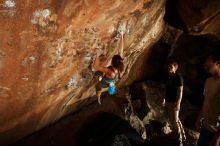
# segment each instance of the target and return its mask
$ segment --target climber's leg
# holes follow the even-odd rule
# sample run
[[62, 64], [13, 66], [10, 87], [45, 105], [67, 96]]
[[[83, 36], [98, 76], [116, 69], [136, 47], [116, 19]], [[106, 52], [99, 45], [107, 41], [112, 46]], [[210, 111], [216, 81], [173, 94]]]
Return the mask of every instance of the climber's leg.
[[107, 91], [107, 88], [104, 87], [101, 82], [100, 82], [96, 84], [96, 93], [97, 99], [99, 104], [101, 104], [101, 100], [100, 97], [101, 99], [101, 94], [106, 91]]

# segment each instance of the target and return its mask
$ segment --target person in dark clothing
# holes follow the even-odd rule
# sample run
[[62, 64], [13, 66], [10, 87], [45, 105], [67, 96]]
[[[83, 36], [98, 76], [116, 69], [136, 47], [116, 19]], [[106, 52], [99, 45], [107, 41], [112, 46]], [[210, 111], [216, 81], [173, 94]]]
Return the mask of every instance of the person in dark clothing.
[[177, 98], [176, 100], [177, 96], [177, 92], [173, 92], [178, 90], [178, 87], [184, 86], [183, 85], [183, 80], [182, 76], [178, 73], [175, 74], [171, 75], [169, 75], [169, 76], [166, 83], [166, 94], [165, 98], [166, 102], [176, 102]]
[[163, 105], [165, 108], [169, 121], [170, 125], [172, 126], [172, 130], [178, 134], [178, 145], [182, 146], [184, 141], [186, 140], [184, 129], [179, 118], [180, 105], [181, 103], [183, 92], [183, 80], [182, 76], [178, 73], [177, 74], [178, 67], [179, 67], [177, 62], [173, 61], [169, 61], [167, 69], [168, 73], [168, 77], [166, 83], [166, 92], [165, 97], [163, 101]]

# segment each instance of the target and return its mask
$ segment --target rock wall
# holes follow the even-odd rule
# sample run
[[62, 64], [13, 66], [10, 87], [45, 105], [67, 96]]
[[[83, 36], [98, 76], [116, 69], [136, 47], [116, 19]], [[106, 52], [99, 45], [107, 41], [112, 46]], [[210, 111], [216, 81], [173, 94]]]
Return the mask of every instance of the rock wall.
[[[210, 32], [204, 35], [203, 34], [199, 35], [192, 35], [175, 28], [167, 25], [166, 30], [162, 37], [156, 44], [152, 46], [152, 49], [144, 51], [139, 57], [133, 66], [130, 72], [128, 82], [132, 84], [134, 80], [138, 82], [145, 80], [151, 80], [160, 82], [165, 84], [166, 76], [167, 72], [165, 63], [169, 57], [171, 57], [176, 60], [179, 64], [179, 72], [183, 75], [184, 83], [184, 92], [183, 96], [187, 99], [195, 106], [200, 107], [202, 106], [204, 97], [203, 94], [205, 80], [210, 76], [204, 69], [204, 63], [208, 55], [211, 51], [215, 49], [219, 49], [220, 42], [219, 37], [214, 34]], [[134, 96], [139, 97], [139, 94]]]
[[180, 0], [167, 0], [166, 11], [167, 12], [165, 18], [171, 25], [177, 27], [186, 31], [191, 34], [196, 35], [197, 35], [210, 33], [220, 37], [220, 32], [219, 28], [220, 22], [220, 2], [217, 0], [202, 1]]
[[0, 0], [0, 82], [0, 143], [1, 145], [10, 143], [45, 126], [74, 111], [88, 101], [86, 99], [94, 95], [94, 85], [92, 81], [94, 73], [89, 67], [94, 55], [95, 48], [99, 48], [103, 52], [103, 57], [107, 63], [116, 52], [119, 45], [119, 30], [124, 22], [127, 22], [125, 38], [125, 43], [124, 60], [126, 69], [121, 82], [124, 85], [132, 66], [141, 53], [145, 50], [149, 50], [150, 46], [159, 39], [163, 31], [164, 25], [163, 17], [164, 13], [165, 1], [161, 0], [67, 0], [63, 1], [57, 0], [47, 0], [43, 1], [39, 0], [34, 1], [24, 0]]

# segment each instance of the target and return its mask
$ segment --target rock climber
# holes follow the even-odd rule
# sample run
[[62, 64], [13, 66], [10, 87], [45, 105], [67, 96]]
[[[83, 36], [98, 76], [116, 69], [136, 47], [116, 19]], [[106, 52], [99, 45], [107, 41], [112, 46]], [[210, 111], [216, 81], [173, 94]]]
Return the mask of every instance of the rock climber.
[[114, 55], [111, 61], [111, 65], [107, 67], [102, 66], [100, 63], [100, 58], [99, 60], [100, 52], [98, 51], [95, 59], [92, 65], [95, 70], [100, 72], [104, 75], [96, 85], [96, 95], [98, 99], [98, 103], [101, 104], [101, 94], [106, 91], [108, 91], [109, 94], [112, 95], [115, 93], [115, 82], [117, 79], [122, 77], [122, 74], [124, 70], [123, 56], [124, 44], [124, 33], [122, 30], [120, 33], [121, 36], [120, 41], [120, 46], [117, 55]]

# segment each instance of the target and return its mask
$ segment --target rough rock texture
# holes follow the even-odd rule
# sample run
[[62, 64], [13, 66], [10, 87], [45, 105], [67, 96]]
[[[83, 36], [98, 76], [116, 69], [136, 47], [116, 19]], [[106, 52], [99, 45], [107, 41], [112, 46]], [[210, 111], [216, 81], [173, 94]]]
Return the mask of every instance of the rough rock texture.
[[[173, 132], [172, 134], [172, 131], [168, 122], [164, 108], [160, 104], [162, 100], [160, 100], [164, 97], [165, 91], [164, 85], [160, 83], [151, 81], [146, 81], [148, 82], [141, 82], [134, 85], [139, 89], [135, 91], [138, 92], [143, 92], [146, 94], [142, 94], [142, 97], [138, 96], [139, 100], [141, 98], [143, 98], [146, 100], [145, 105], [142, 101], [143, 106], [147, 109], [149, 109], [147, 114], [146, 115], [142, 120], [146, 127], [147, 139], [153, 143], [154, 143], [159, 146], [167, 145], [172, 146], [176, 144], [174, 143], [177, 138]], [[180, 117], [186, 133], [187, 139], [185, 143], [185, 145], [193, 146], [196, 145], [199, 136], [199, 132], [195, 131], [194, 124], [196, 120], [196, 118], [199, 112], [199, 109], [195, 107], [186, 100], [184, 98], [181, 104]], [[134, 106], [134, 110], [138, 111], [136, 106]], [[138, 99], [133, 99], [133, 103], [136, 100]], [[137, 113], [138, 115], [141, 113]]]
[[137, 134], [138, 132], [140, 136], [141, 134], [142, 139], [146, 140], [147, 139], [147, 135], [146, 130], [144, 124], [141, 119], [137, 116], [136, 112], [133, 107], [133, 104], [131, 100], [131, 96], [126, 96], [127, 100], [128, 103], [126, 105], [124, 109], [125, 109], [125, 118], [130, 124], [137, 132]]
[[183, 32], [183, 31], [180, 30], [173, 27], [169, 25], [166, 25], [163, 35], [159, 41], [154, 44], [150, 50], [145, 50], [139, 57], [133, 66], [130, 72], [129, 77], [127, 81], [129, 85], [133, 83], [134, 81], [139, 82], [137, 81], [150, 80], [159, 81], [163, 80], [163, 75], [165, 70], [164, 66], [167, 59], [170, 55], [172, 55], [173, 50], [176, 48], [176, 43]]
[[168, 22], [172, 25], [184, 30], [192, 34], [196, 35], [201, 34], [205, 34], [210, 33], [215, 35], [220, 36], [220, 31], [219, 27], [220, 23], [220, 2], [217, 0], [202, 1], [196, 0], [198, 1], [186, 0], [167, 0], [166, 10], [167, 12], [165, 17]]
[[164, 14], [165, 1], [151, 0], [102, 0], [67, 0], [63, 1], [55, 0], [44, 0], [46, 1], [37, 0], [33, 2], [28, 0], [1, 0], [0, 3], [0, 68], [0, 110], [1, 114], [0, 121], [0, 144], [5, 144], [13, 141], [41, 128], [67, 114], [78, 109], [83, 101], [94, 94], [94, 87], [91, 81], [94, 74], [89, 67], [94, 53], [94, 48], [98, 48], [102, 50], [105, 60], [109, 61], [113, 55], [117, 53], [117, 48], [119, 44], [119, 28], [123, 22], [127, 22], [125, 38], [125, 53], [124, 51], [126, 71], [123, 77], [124, 82], [133, 64], [140, 54], [158, 39], [162, 33], [164, 26], [163, 18]]
[[[102, 104], [107, 105], [109, 106], [101, 106], [96, 102], [94, 102], [80, 109], [80, 111], [73, 114], [71, 114], [62, 118], [58, 121], [53, 124], [42, 129], [35, 133], [24, 138], [13, 144], [13, 146], [31, 146], [29, 145], [38, 146], [44, 146], [48, 145], [59, 146], [63, 145], [68, 146], [79, 146], [78, 142], [80, 138], [86, 140], [85, 137], [81, 137], [80, 135], [88, 129], [85, 128], [92, 124], [97, 117], [98, 116], [102, 113], [104, 112], [113, 114], [117, 116], [123, 117], [124, 113], [123, 107], [118, 105], [122, 105], [122, 101], [116, 98], [106, 97], [105, 96], [102, 100]], [[98, 128], [98, 131], [103, 129]], [[93, 128], [95, 128], [94, 125]], [[108, 132], [110, 131], [105, 131]]]
[[[193, 105], [201, 106], [203, 101], [203, 95], [204, 83], [209, 75], [204, 69], [203, 65], [208, 53], [215, 49], [219, 49], [220, 41], [219, 37], [214, 34], [199, 35], [195, 35], [189, 34], [173, 27], [166, 25], [165, 32], [161, 38], [157, 43], [152, 46], [152, 49], [143, 52], [137, 60], [133, 66], [129, 75], [128, 82], [129, 84], [133, 83], [134, 78], [137, 82], [139, 81], [148, 80], [152, 80], [162, 82], [164, 82], [166, 78], [166, 62], [169, 57], [174, 58], [179, 64], [179, 72], [183, 75], [184, 81], [184, 97], [188, 99]], [[142, 92], [138, 94], [143, 94]], [[138, 97], [139, 95], [134, 96]]]
[[[102, 141], [102, 145], [108, 144], [108, 140], [112, 137], [106, 134], [111, 133], [118, 132], [119, 123], [112, 131], [112, 125], [116, 125], [111, 118], [104, 122], [103, 121], [95, 125], [93, 122], [100, 113], [105, 112], [111, 113], [129, 121], [132, 127], [134, 127], [141, 137], [146, 139], [143, 145], [150, 146], [175, 146], [174, 142], [176, 138], [174, 134], [170, 134], [170, 130], [169, 125], [164, 125], [162, 122], [164, 118], [162, 112], [158, 114], [156, 113], [153, 115], [149, 113], [143, 121], [136, 115], [140, 113], [137, 111], [138, 105], [134, 99], [128, 101], [124, 98], [127, 97], [127, 92], [120, 90], [120, 93], [113, 97], [109, 96], [105, 96], [102, 100], [103, 105], [110, 105], [108, 106], [101, 106], [96, 102], [84, 107], [81, 111], [63, 118], [58, 122], [39, 131], [21, 140], [14, 144], [15, 146], [44, 145], [52, 145], [57, 146], [61, 145], [72, 146], [70, 145], [78, 146], [77, 140], [86, 143], [91, 142]], [[186, 146], [194, 146], [197, 141], [199, 133], [194, 130], [194, 117], [197, 117], [198, 109], [194, 107], [188, 102], [184, 100], [182, 104], [181, 117], [183, 123], [185, 127], [187, 138]], [[141, 82], [136, 86], [143, 86], [144, 84], [146, 90], [142, 92], [146, 93], [143, 97], [147, 101], [145, 107], [151, 111], [161, 110], [158, 104], [158, 101], [164, 93], [164, 87], [157, 83], [153, 82]], [[117, 142], [122, 143], [125, 139], [118, 139]], [[92, 130], [88, 130], [87, 127], [89, 124]], [[128, 134], [127, 126], [124, 132]], [[139, 88], [140, 89], [135, 91], [143, 90], [143, 88]], [[143, 122], [146, 124], [143, 128]], [[133, 138], [136, 136], [132, 136]]]

